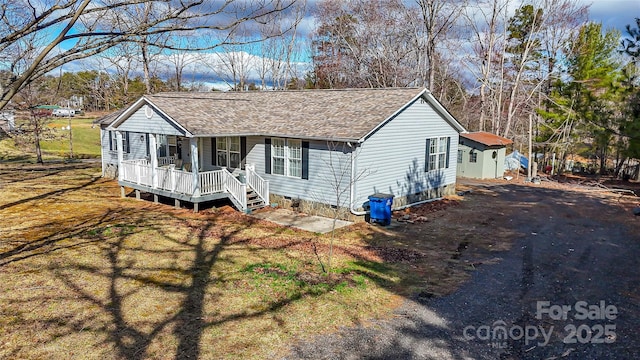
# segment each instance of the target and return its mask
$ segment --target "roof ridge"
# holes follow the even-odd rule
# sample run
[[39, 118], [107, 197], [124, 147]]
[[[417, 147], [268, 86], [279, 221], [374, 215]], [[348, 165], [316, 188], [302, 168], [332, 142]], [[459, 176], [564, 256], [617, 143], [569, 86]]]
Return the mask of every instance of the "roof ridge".
[[240, 91], [175, 91], [161, 92], [154, 94], [148, 94], [143, 96], [164, 96], [181, 94], [179, 95], [196, 94], [212, 95], [219, 94], [263, 94], [285, 93], [306, 92], [345, 92], [368, 91], [372, 92], [377, 91], [404, 90], [421, 90], [425, 88], [421, 87], [387, 87], [385, 88], [352, 88], [330, 89], [306, 89], [284, 90], [262, 90]]

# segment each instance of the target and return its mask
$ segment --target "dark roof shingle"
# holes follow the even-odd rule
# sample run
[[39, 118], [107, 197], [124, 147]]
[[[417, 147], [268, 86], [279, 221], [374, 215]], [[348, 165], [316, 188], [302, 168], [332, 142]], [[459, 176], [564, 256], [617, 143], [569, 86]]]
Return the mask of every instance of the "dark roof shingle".
[[328, 139], [359, 139], [366, 135], [382, 122], [401, 109], [422, 92], [422, 88], [395, 88], [389, 89], [308, 90], [294, 91], [230, 92], [188, 93], [162, 93], [144, 96], [152, 103], [194, 135], [202, 136], [217, 135], [245, 135], [258, 134]]
[[478, 132], [466, 133], [460, 134], [460, 136], [484, 145], [487, 146], [505, 146], [514, 142], [509, 139], [491, 133], [485, 132], [480, 131]]

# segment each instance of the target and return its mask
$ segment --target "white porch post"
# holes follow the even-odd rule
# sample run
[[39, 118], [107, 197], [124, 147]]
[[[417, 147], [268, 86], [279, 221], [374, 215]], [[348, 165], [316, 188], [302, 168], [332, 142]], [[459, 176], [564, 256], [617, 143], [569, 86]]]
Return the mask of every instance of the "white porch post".
[[199, 175], [199, 166], [198, 143], [198, 138], [192, 136], [190, 139], [191, 160], [191, 164], [193, 179], [193, 196], [200, 196]]
[[123, 180], [124, 176], [123, 171], [124, 173], [123, 164], [123, 135], [121, 131], [116, 131], [117, 152], [118, 166], [118, 180]]
[[152, 188], [157, 188], [158, 184], [157, 172], [158, 162], [157, 152], [156, 139], [156, 134], [149, 134], [149, 148], [151, 168]]

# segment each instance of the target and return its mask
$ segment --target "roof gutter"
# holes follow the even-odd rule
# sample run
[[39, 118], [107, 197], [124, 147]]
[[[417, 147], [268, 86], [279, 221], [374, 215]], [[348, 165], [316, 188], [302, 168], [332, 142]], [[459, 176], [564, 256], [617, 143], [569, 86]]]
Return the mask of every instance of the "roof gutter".
[[356, 143], [360, 141], [356, 138], [330, 138], [314, 136], [306, 136], [285, 134], [267, 133], [261, 132], [243, 133], [238, 133], [211, 134], [198, 134], [193, 137], [202, 137], [206, 138], [211, 137], [223, 137], [244, 136], [242, 137], [252, 136], [271, 137], [288, 138], [305, 140], [342, 142], [347, 143]]

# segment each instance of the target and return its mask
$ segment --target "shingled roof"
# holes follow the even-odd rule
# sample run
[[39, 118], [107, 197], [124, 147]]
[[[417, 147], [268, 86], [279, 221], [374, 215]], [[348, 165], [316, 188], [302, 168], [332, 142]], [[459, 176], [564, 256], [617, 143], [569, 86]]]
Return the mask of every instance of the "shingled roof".
[[461, 134], [461, 136], [465, 138], [487, 146], [505, 146], [513, 143], [513, 141], [509, 139], [491, 133], [480, 131], [476, 132]]
[[455, 127], [460, 131], [465, 131], [456, 120], [423, 88], [389, 88], [383, 89], [313, 90], [291, 91], [180, 93], [160, 93], [143, 97], [151, 104], [195, 136], [261, 135], [326, 139], [355, 140], [361, 139], [421, 95]]
[[93, 121], [94, 124], [107, 125], [111, 124], [114, 120], [120, 116], [127, 108], [125, 108], [114, 112], [98, 118]]

